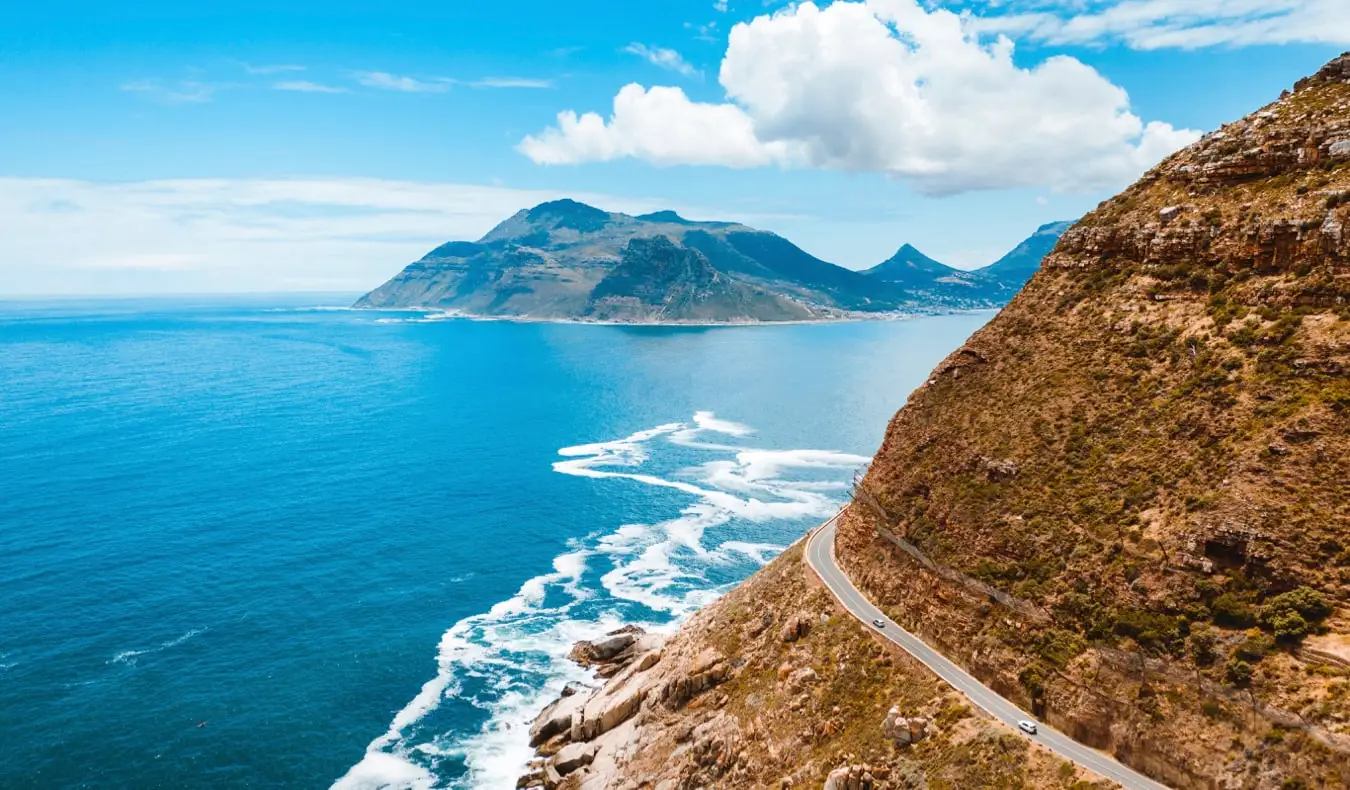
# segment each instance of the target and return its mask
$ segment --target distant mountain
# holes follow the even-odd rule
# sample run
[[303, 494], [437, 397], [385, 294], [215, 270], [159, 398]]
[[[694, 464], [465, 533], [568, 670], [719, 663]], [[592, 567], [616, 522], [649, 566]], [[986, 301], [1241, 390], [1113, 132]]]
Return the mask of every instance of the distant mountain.
[[815, 258], [780, 236], [737, 223], [691, 221], [669, 210], [636, 216], [604, 211], [572, 200], [558, 200], [521, 211], [499, 224], [477, 242], [453, 241], [436, 248], [357, 302], [357, 307], [426, 307], [452, 309], [479, 315], [638, 322], [751, 322], [831, 319], [859, 312], [926, 311], [985, 306], [984, 302], [961, 298], [935, 299]]
[[571, 200], [557, 200], [515, 213], [476, 242], [454, 241], [443, 244], [358, 301], [356, 307], [419, 307], [449, 309], [477, 315], [632, 322], [762, 322], [833, 319], [853, 315], [995, 307], [1014, 293], [1000, 281], [950, 268], [905, 245], [888, 261], [865, 272], [852, 271], [814, 257], [779, 235], [732, 222], [693, 221], [667, 210], [636, 216], [606, 211]]
[[993, 303], [999, 289], [991, 288], [985, 283], [972, 277], [971, 273], [953, 268], [928, 257], [910, 244], [906, 243], [890, 258], [880, 264], [862, 272], [866, 276], [898, 286], [915, 297], [941, 302], [953, 299], [974, 300]]
[[958, 270], [929, 257], [907, 242], [888, 260], [862, 272], [866, 276], [901, 287], [912, 296], [939, 302], [964, 299], [1000, 304], [1009, 300], [1038, 269], [1041, 261], [1052, 250], [1059, 237], [1074, 223], [1070, 222], [1056, 222], [1041, 226], [1035, 233], [993, 264], [973, 271]]
[[1062, 234], [1075, 223], [1067, 221], [1043, 224], [1035, 233], [993, 264], [978, 270], [975, 274], [999, 285], [1011, 297], [1039, 270], [1042, 259], [1052, 250]]

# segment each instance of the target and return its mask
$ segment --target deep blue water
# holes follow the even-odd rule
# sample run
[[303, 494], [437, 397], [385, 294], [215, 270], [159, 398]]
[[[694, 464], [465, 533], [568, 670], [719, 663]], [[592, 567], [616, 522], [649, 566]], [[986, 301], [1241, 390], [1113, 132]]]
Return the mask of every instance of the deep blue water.
[[753, 570], [829, 511], [881, 438], [886, 422], [933, 366], [988, 318], [985, 313], [879, 323], [729, 328], [651, 328], [423, 320], [412, 314], [300, 309], [286, 302], [0, 303], [0, 787], [310, 787], [417, 786], [510, 787], [525, 755], [523, 722], [567, 680], [586, 677], [562, 658], [571, 641], [629, 621], [666, 625]]

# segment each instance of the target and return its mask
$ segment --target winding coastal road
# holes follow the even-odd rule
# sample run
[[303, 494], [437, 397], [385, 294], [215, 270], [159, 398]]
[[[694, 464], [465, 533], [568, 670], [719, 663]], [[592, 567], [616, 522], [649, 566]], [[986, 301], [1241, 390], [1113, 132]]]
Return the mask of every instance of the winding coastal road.
[[[836, 563], [834, 552], [836, 516], [813, 532], [807, 539], [806, 554], [808, 563], [843, 606], [869, 628], [902, 648], [979, 707], [1021, 735], [1039, 743], [1058, 755], [1130, 790], [1168, 790], [1165, 786], [1127, 767], [1104, 753], [1086, 746], [1044, 724], [1038, 724], [1038, 735], [1028, 736], [1017, 728], [1017, 722], [1033, 717], [984, 685], [917, 637], [904, 630], [869, 601], [852, 583]], [[875, 618], [884, 621], [885, 627], [878, 630], [870, 624]]]

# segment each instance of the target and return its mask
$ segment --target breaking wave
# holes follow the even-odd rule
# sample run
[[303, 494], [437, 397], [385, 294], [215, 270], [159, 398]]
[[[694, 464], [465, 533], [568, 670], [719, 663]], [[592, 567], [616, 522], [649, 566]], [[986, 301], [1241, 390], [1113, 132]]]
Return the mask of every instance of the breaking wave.
[[[688, 422], [667, 423], [613, 440], [562, 448], [553, 471], [580, 478], [621, 481], [671, 492], [679, 502], [669, 518], [651, 523], [617, 525], [611, 532], [572, 540], [566, 553], [554, 558], [552, 571], [527, 580], [514, 596], [453, 625], [441, 638], [437, 651], [437, 672], [394, 717], [386, 731], [370, 743], [364, 758], [333, 785], [336, 790], [372, 790], [376, 788], [511, 787], [532, 755], [527, 734], [530, 720], [570, 682], [589, 682], [591, 675], [566, 658], [572, 644], [635, 621], [649, 630], [666, 631], [777, 554], [811, 520], [830, 516], [844, 497], [850, 477], [869, 458], [826, 450], [773, 450], [748, 446], [754, 429], [701, 410]], [[467, 708], [477, 709], [482, 726], [467, 732], [454, 726], [453, 707], [463, 715]]]
[[155, 647], [142, 649], [121, 651], [108, 660], [107, 664], [121, 664], [129, 666], [136, 666], [140, 657], [160, 652], [177, 646], [207, 631], [206, 627], [190, 630], [173, 639], [167, 640]]

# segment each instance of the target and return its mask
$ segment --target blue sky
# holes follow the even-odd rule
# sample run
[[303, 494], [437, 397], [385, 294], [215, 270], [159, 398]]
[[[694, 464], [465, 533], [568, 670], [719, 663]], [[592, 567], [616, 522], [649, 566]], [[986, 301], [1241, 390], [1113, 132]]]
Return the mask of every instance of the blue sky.
[[[1334, 0], [1011, 0], [918, 6], [911, 0], [790, 6], [759, 1], [368, 3], [74, 3], [57, 1], [0, 10], [0, 294], [299, 290], [363, 290], [445, 238], [475, 237], [519, 207], [567, 194], [619, 211], [672, 207], [696, 217], [737, 219], [782, 233], [821, 257], [856, 268], [878, 263], [906, 241], [955, 266], [987, 264], [1044, 221], [1077, 217], [1197, 133], [1243, 116], [1347, 47], [1350, 25]], [[1000, 34], [1013, 49], [1008, 63], [1000, 61]], [[570, 110], [580, 120], [574, 129], [557, 115]]]

